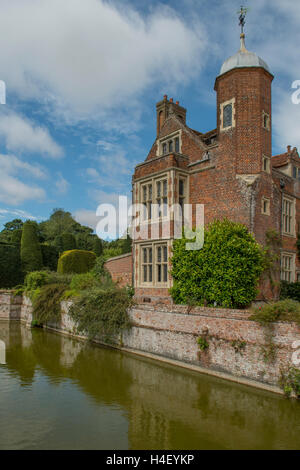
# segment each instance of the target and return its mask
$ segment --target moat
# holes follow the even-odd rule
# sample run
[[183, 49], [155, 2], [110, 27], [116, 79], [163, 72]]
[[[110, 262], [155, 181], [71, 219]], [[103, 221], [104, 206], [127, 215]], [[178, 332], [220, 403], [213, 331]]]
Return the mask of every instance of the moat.
[[280, 396], [142, 358], [116, 350], [93, 345], [39, 329], [29, 329], [17, 322], [2, 322], [0, 324], [0, 338], [6, 345], [6, 364], [0, 365], [0, 449], [300, 449], [300, 403]]

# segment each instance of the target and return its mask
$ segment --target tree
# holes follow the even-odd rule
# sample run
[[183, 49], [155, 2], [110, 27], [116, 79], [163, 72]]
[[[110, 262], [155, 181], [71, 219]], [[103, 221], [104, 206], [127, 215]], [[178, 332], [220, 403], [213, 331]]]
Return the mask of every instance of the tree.
[[174, 283], [171, 289], [171, 295], [176, 303], [190, 304], [192, 303], [201, 305], [205, 304], [231, 308], [240, 308], [249, 305], [255, 298], [257, 294], [257, 285], [260, 277], [265, 267], [265, 255], [264, 251], [244, 225], [225, 220], [221, 221], [214, 221], [205, 231], [204, 245], [202, 249], [192, 251], [186, 250], [186, 243], [191, 241], [184, 238], [174, 241], [171, 273], [173, 277]]
[[92, 250], [96, 255], [97, 257], [101, 256], [103, 252], [103, 248], [101, 239], [99, 239], [97, 235], [93, 237], [93, 245]]
[[20, 242], [21, 232], [23, 224], [22, 220], [20, 219], [15, 219], [9, 222], [8, 222], [4, 225], [4, 229], [1, 231], [0, 236], [0, 242], [11, 244], [19, 244]]
[[21, 243], [21, 263], [23, 272], [26, 273], [38, 270], [42, 268], [43, 264], [41, 248], [39, 242], [37, 234], [37, 224], [34, 222], [28, 221], [23, 224]]
[[54, 209], [49, 219], [49, 220], [40, 223], [39, 226], [41, 233], [43, 236], [45, 241], [49, 242], [53, 244], [59, 248], [58, 238], [64, 233], [73, 234], [75, 237], [79, 234], [92, 234], [93, 230], [91, 228], [83, 226], [79, 223], [75, 221], [70, 212], [67, 212], [62, 209]]

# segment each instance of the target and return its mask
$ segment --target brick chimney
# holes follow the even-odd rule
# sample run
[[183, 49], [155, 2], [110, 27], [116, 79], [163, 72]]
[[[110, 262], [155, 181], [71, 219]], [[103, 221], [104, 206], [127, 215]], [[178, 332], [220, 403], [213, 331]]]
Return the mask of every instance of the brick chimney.
[[162, 100], [156, 104], [157, 122], [157, 138], [158, 138], [162, 127], [166, 119], [171, 115], [176, 115], [180, 119], [181, 119], [184, 124], [186, 123], [186, 109], [179, 105], [179, 101], [174, 102], [173, 98], [168, 99], [167, 95], [164, 95], [163, 100]]

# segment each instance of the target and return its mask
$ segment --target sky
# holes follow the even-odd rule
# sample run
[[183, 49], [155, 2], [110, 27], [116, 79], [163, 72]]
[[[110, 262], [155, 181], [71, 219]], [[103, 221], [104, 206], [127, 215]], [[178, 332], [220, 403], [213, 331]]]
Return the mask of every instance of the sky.
[[[187, 125], [201, 132], [206, 132], [216, 127], [216, 99], [213, 85], [223, 62], [239, 49], [238, 11], [241, 4], [240, 0], [106, 0], [0, 0], [0, 79], [6, 84], [6, 104], [0, 104], [0, 230], [7, 221], [17, 218], [41, 221], [49, 218], [53, 208], [62, 208], [72, 213], [79, 222], [94, 228], [97, 222], [96, 211], [99, 204], [118, 202], [118, 195], [131, 196], [131, 177], [136, 164], [144, 161], [155, 139], [156, 124], [155, 105], [166, 94], [187, 108]], [[250, 7], [245, 28], [247, 49], [256, 53], [266, 61], [275, 77], [273, 84], [273, 154], [285, 152], [287, 144], [300, 149], [300, 106], [292, 102], [293, 82], [300, 79], [300, 2], [289, 0], [249, 0], [246, 6]]]

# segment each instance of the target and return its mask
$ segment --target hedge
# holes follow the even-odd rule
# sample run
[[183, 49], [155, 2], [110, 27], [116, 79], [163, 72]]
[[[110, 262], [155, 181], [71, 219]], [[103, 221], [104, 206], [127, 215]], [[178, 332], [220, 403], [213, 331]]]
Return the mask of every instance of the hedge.
[[59, 255], [59, 253], [56, 247], [44, 244], [42, 244], [41, 247], [43, 263], [43, 267], [51, 271], [55, 271], [57, 270], [57, 266]]
[[20, 252], [19, 248], [14, 245], [8, 245], [0, 244], [0, 288], [11, 288], [23, 283], [23, 276], [21, 268]]
[[60, 257], [58, 263], [57, 271], [62, 274], [71, 273], [78, 273], [78, 274], [87, 272], [91, 270], [94, 266], [96, 261], [96, 255], [94, 252], [81, 250], [70, 250], [63, 253]]
[[38, 240], [36, 223], [28, 221], [23, 224], [21, 243], [21, 263], [23, 272], [26, 273], [38, 270], [42, 268], [43, 264], [41, 248]]

